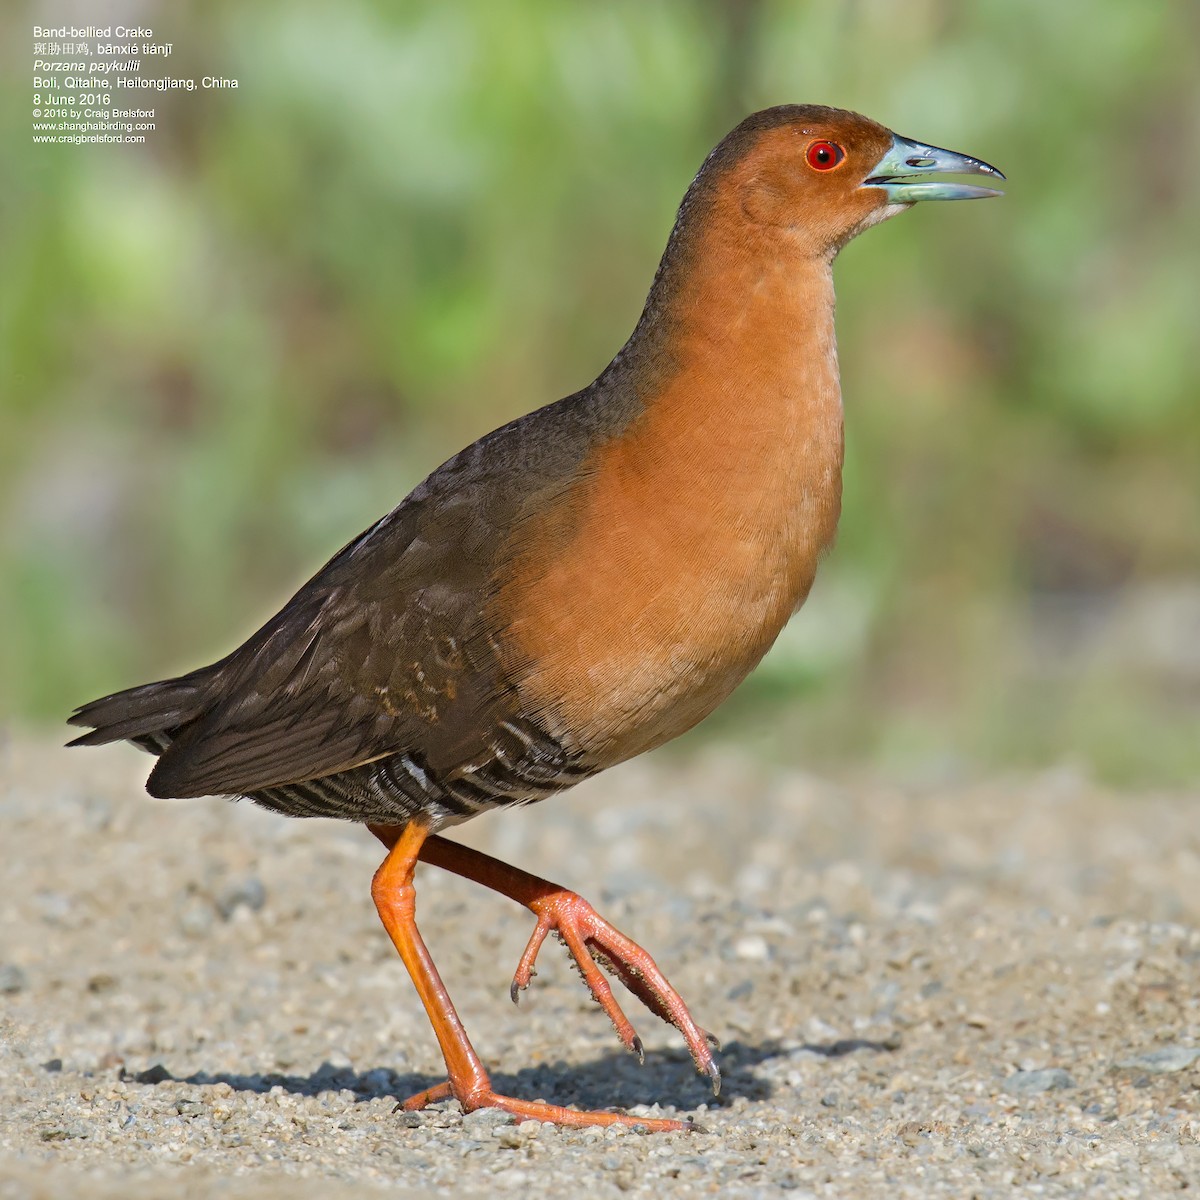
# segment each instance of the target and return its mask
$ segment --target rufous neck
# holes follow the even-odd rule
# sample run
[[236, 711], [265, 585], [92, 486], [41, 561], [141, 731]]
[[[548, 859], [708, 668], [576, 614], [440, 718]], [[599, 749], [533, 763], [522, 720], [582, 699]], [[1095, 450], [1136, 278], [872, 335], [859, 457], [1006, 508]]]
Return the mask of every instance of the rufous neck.
[[651, 405], [666, 400], [690, 405], [697, 423], [707, 409], [737, 419], [770, 423], [769, 411], [781, 409], [840, 412], [831, 263], [796, 254], [780, 230], [750, 230], [736, 237], [709, 236], [668, 248], [638, 329], [629, 347], [645, 367], [643, 400]]

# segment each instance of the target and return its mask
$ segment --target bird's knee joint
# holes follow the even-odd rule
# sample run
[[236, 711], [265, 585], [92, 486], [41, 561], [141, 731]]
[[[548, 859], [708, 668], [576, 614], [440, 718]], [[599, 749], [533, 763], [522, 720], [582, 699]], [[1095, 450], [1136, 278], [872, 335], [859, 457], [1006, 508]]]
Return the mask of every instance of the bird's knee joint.
[[403, 882], [398, 885], [389, 880], [382, 868], [373, 878], [371, 886], [371, 895], [377, 909], [388, 911], [402, 917], [412, 917], [415, 912], [415, 888], [411, 880]]

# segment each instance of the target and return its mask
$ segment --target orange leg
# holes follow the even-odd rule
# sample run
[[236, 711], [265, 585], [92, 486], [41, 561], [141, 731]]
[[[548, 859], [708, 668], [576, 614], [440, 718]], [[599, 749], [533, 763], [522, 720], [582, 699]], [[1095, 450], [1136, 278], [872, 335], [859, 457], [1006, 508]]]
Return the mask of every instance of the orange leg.
[[650, 1119], [609, 1112], [584, 1112], [553, 1105], [523, 1101], [500, 1095], [492, 1090], [490, 1079], [469, 1039], [416, 926], [414, 875], [416, 862], [426, 848], [442, 840], [428, 837], [428, 830], [415, 823], [403, 828], [371, 827], [391, 849], [372, 880], [372, 895], [382, 922], [408, 970], [436, 1034], [450, 1079], [405, 1101], [402, 1108], [412, 1111], [453, 1095], [467, 1112], [493, 1106], [514, 1114], [520, 1120], [533, 1119], [571, 1126], [586, 1126], [620, 1124], [642, 1126], [653, 1132], [688, 1129], [688, 1123], [663, 1119]]
[[[718, 1041], [696, 1024], [681, 997], [669, 983], [648, 953], [605, 920], [579, 895], [553, 883], [517, 869], [490, 856], [434, 835], [419, 846], [418, 858], [498, 891], [531, 909], [538, 921], [516, 969], [510, 990], [514, 1003], [535, 973], [534, 964], [548, 933], [556, 930], [577, 965], [591, 993], [610, 1018], [622, 1042], [641, 1059], [642, 1043], [618, 1003], [598, 963], [605, 967], [656, 1015], [680, 1030], [699, 1071], [712, 1079], [714, 1094], [719, 1092], [721, 1077], [712, 1052]], [[404, 833], [397, 827], [371, 825], [370, 829], [386, 845], [395, 846]]]

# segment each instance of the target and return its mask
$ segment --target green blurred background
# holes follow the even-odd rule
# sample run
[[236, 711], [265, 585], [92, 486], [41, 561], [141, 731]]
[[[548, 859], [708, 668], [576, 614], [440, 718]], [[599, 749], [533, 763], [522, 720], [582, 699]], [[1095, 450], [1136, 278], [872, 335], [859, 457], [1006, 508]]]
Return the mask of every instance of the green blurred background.
[[[231, 648], [341, 545], [462, 444], [504, 420], [589, 382], [632, 328], [683, 190], [710, 146], [751, 109], [807, 100], [862, 110], [907, 135], [982, 156], [1009, 173], [1008, 196], [988, 204], [924, 205], [851, 244], [836, 266], [848, 451], [842, 536], [806, 609], [738, 697], [692, 737], [736, 739], [776, 758], [829, 770], [850, 763], [904, 773], [1073, 763], [1113, 782], [1176, 783], [1200, 778], [1200, 5], [1070, 1], [568, 3], [561, 0], [237, 4], [193, 1], [5, 8], [0, 216], [0, 713], [9, 721], [50, 724], [91, 696], [194, 666]], [[171, 70], [239, 77], [238, 91], [151, 94], [159, 127], [145, 148], [31, 146], [32, 23], [141, 21], [178, 47]]]

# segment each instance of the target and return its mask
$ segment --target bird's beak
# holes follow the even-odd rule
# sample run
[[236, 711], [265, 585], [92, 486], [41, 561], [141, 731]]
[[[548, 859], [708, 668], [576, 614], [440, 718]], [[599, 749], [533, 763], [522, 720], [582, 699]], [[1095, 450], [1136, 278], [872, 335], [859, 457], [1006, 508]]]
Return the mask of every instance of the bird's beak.
[[861, 186], [879, 188], [887, 193], [890, 202], [906, 204], [926, 200], [952, 200], [994, 197], [1004, 194], [993, 189], [958, 183], [928, 182], [910, 182], [916, 177], [936, 173], [989, 175], [1003, 181], [1006, 177], [996, 168], [974, 157], [916, 142], [894, 134], [891, 146]]

